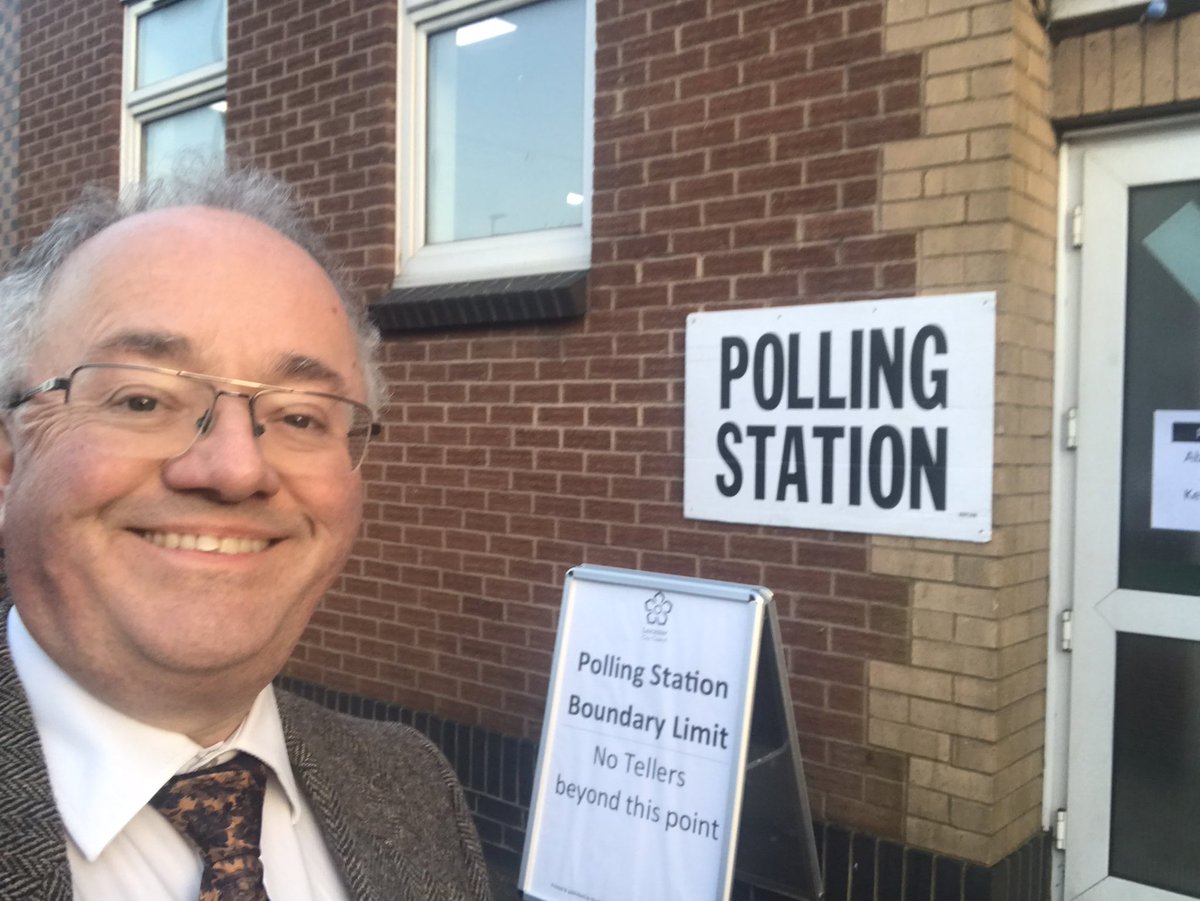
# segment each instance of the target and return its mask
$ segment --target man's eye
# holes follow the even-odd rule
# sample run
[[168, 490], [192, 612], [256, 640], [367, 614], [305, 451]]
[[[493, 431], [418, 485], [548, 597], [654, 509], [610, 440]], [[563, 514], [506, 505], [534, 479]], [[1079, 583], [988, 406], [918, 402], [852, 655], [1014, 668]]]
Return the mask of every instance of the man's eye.
[[105, 405], [113, 414], [144, 414], [163, 411], [161, 398], [144, 392], [140, 393], [128, 392], [126, 393], [116, 393], [109, 398]]
[[145, 416], [153, 414], [157, 417], [169, 416], [181, 413], [193, 406], [198, 406], [195, 399], [153, 386], [137, 385], [127, 385], [111, 392], [102, 405], [114, 415], [132, 415]]
[[144, 395], [133, 395], [121, 399], [120, 406], [131, 412], [150, 412], [155, 410], [158, 406], [159, 402], [157, 398]]
[[322, 420], [312, 415], [300, 413], [291, 413], [281, 417], [282, 422], [293, 429], [311, 431], [320, 431], [324, 430], [324, 424]]

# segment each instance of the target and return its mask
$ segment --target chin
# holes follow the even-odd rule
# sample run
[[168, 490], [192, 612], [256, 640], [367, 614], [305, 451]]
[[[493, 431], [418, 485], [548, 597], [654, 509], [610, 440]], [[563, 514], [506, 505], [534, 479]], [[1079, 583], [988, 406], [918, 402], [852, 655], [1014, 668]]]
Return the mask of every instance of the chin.
[[242, 673], [255, 674], [268, 671], [277, 661], [280, 668], [286, 660], [287, 654], [278, 652], [278, 643], [264, 638], [252, 640], [238, 640], [238, 636], [227, 629], [223, 635], [213, 636], [207, 640], [194, 640], [167, 644], [152, 642], [142, 645], [142, 656], [163, 671], [200, 677]]

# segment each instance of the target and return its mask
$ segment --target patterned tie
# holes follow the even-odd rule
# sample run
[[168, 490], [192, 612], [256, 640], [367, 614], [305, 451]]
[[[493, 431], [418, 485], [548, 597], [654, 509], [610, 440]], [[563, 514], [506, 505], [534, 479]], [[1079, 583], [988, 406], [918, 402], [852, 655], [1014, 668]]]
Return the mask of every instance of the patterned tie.
[[199, 849], [204, 866], [198, 901], [268, 901], [263, 882], [260, 842], [263, 802], [268, 770], [265, 764], [250, 755], [240, 752], [226, 763], [173, 777], [150, 801], [150, 805], [162, 813], [173, 826]]

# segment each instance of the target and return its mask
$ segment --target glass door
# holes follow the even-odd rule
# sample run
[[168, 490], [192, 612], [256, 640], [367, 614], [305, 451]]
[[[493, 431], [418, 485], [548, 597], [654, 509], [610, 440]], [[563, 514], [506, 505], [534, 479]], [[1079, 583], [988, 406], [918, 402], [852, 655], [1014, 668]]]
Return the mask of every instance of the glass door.
[[1071, 670], [1065, 897], [1141, 901], [1200, 898], [1200, 261], [1200, 129], [1194, 126], [1085, 143], [1075, 156], [1082, 161], [1082, 257], [1079, 280], [1078, 443], [1075, 480], [1074, 637]]

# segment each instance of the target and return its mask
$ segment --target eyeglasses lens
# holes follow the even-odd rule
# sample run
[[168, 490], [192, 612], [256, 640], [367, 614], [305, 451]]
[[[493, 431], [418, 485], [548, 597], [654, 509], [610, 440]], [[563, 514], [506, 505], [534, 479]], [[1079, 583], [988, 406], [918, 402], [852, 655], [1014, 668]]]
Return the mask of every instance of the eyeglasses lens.
[[[249, 400], [247, 393], [221, 390], [205, 380], [139, 367], [88, 365], [74, 371], [66, 399], [74, 411], [104, 435], [104, 440], [125, 455], [166, 459], [184, 453], [200, 435], [211, 427], [215, 400], [224, 394]], [[371, 417], [366, 408], [344, 399], [317, 393], [267, 389], [256, 394], [249, 406], [264, 457], [278, 469], [291, 472], [330, 472], [359, 466], [371, 434]], [[232, 408], [215, 413], [229, 415]]]

